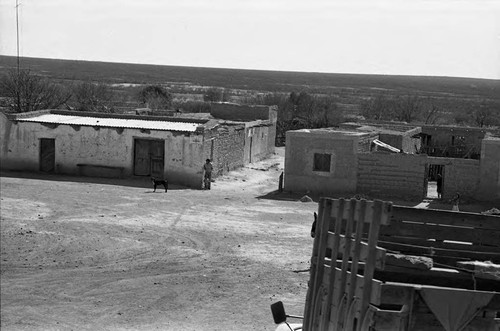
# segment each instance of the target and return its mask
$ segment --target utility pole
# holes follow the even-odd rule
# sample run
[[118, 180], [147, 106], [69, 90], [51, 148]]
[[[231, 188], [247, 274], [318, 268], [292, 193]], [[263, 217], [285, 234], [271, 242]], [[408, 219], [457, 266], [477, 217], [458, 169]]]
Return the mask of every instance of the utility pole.
[[17, 41], [17, 73], [19, 78], [20, 65], [20, 61], [19, 42], [19, 22], [18, 11], [19, 5], [18, 0], [16, 0], [16, 23]]
[[19, 41], [19, 24], [18, 11], [19, 5], [18, 0], [16, 0], [16, 22], [17, 42], [17, 80], [16, 85], [17, 85], [16, 89], [17, 99], [17, 112], [20, 113], [21, 111], [21, 96], [20, 69], [20, 62]]

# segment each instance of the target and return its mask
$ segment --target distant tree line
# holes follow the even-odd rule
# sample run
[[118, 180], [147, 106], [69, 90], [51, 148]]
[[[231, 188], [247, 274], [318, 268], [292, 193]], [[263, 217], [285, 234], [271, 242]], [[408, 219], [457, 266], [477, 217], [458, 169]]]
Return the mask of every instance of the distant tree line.
[[205, 112], [209, 113], [211, 108], [210, 103], [229, 101], [230, 93], [225, 89], [214, 87], [204, 90], [203, 101], [189, 100], [175, 100], [172, 93], [162, 85], [156, 84], [133, 89], [132, 98], [129, 94], [121, 95], [108, 84], [102, 81], [86, 81], [75, 83], [58, 83], [43, 76], [35, 74], [29, 70], [11, 70], [0, 78], [0, 95], [5, 97], [4, 106], [13, 112], [19, 113], [45, 109], [55, 109], [62, 108], [87, 112], [102, 112], [113, 113], [118, 111], [115, 105], [120, 101], [134, 104], [138, 107], [148, 108], [152, 110], [160, 110], [177, 109], [189, 113], [198, 113]]
[[[3, 105], [11, 111], [19, 113], [38, 110], [63, 108], [89, 112], [106, 112], [111, 113], [119, 111], [116, 106], [119, 101], [154, 110], [176, 109], [188, 113], [210, 113], [210, 102], [225, 102], [234, 97], [226, 88], [211, 87], [203, 90], [203, 100], [183, 100], [175, 99], [169, 88], [158, 84], [141, 86], [120, 95], [110, 84], [100, 81], [86, 81], [74, 83], [60, 82], [33, 73], [29, 70], [11, 70], [0, 78], [0, 96], [4, 96]], [[415, 122], [430, 124], [450, 123], [451, 121], [458, 125], [491, 126], [500, 125], [500, 101], [494, 101], [490, 99], [470, 98], [457, 102], [456, 98], [437, 98], [423, 97], [416, 94], [397, 95], [386, 93], [380, 93], [364, 98], [360, 105], [360, 114], [369, 120], [401, 121], [409, 123]], [[238, 101], [242, 103], [251, 104], [276, 105], [278, 109], [276, 145], [284, 145], [286, 131], [307, 128], [317, 128], [335, 126], [342, 122], [344, 118], [339, 106], [339, 96], [312, 93], [308, 91], [295, 91], [290, 93], [277, 92], [261, 93], [242, 97]]]
[[[116, 92], [110, 85], [101, 81], [87, 81], [67, 84], [53, 82], [47, 78], [33, 73], [29, 70], [11, 70], [0, 79], [0, 95], [5, 96], [7, 100], [4, 104], [12, 112], [19, 113], [39, 110], [64, 108], [87, 112], [102, 112], [113, 113], [117, 111], [115, 106], [118, 96]], [[171, 108], [173, 100], [172, 94], [165, 88], [159, 85], [149, 85], [139, 89], [134, 98], [138, 105], [155, 110]]]
[[445, 102], [427, 97], [422, 97], [415, 94], [401, 95], [390, 95], [383, 93], [377, 95], [366, 99], [361, 104], [361, 113], [366, 119], [392, 121], [400, 121], [410, 123], [415, 122], [429, 124], [450, 123], [450, 112], [451, 114], [451, 120], [458, 125], [470, 125], [479, 127], [500, 125], [500, 102], [494, 102], [480, 99], [476, 100], [463, 100], [458, 107], [455, 99], [452, 106], [446, 105]]
[[290, 94], [278, 93], [268, 93], [244, 99], [245, 103], [253, 104], [274, 105], [278, 107], [276, 142], [276, 146], [284, 146], [286, 131], [308, 128], [318, 128], [335, 126], [342, 122], [343, 117], [337, 106], [337, 98], [332, 96], [311, 94], [306, 91], [292, 92]]

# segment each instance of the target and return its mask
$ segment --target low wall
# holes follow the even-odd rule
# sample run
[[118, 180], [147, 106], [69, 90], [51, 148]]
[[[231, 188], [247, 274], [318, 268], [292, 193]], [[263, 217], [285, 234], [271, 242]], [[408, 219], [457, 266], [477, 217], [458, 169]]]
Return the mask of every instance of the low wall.
[[396, 153], [358, 153], [357, 176], [357, 193], [377, 196], [395, 196], [413, 198], [423, 198], [424, 192], [424, 186], [426, 155], [412, 155]]

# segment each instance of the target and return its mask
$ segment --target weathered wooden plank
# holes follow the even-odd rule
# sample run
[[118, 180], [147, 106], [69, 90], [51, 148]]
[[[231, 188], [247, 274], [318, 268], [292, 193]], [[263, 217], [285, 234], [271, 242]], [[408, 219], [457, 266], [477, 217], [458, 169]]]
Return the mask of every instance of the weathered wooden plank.
[[[425, 256], [434, 258], [434, 262], [446, 264], [446, 261], [469, 261], [473, 260], [484, 261], [491, 261], [495, 263], [500, 263], [500, 253], [480, 251], [461, 250], [455, 249], [449, 249], [430, 247], [411, 245], [395, 242], [379, 241], [378, 244], [390, 251], [396, 251], [404, 254]], [[454, 266], [457, 264], [454, 262], [449, 266]]]
[[410, 283], [420, 285], [438, 286], [450, 288], [489, 291], [493, 291], [500, 292], [500, 282], [496, 280], [476, 278], [469, 272], [463, 272], [453, 269], [437, 268], [433, 268], [429, 270], [410, 269], [386, 265], [386, 269], [375, 272], [375, 278], [387, 282]]
[[401, 305], [407, 304], [412, 299], [415, 287], [407, 284], [383, 283], [380, 290], [380, 297], [372, 299], [374, 304], [378, 306], [386, 304]]
[[[343, 319], [346, 328], [354, 328], [354, 325], [350, 325], [350, 323], [354, 323], [354, 316], [350, 315], [349, 309], [355, 305], [356, 295], [358, 292], [358, 287], [364, 286], [358, 282], [358, 276], [360, 259], [362, 247], [362, 235], [355, 235], [354, 242], [354, 250], [350, 268], [350, 274], [346, 305], [344, 316], [338, 317]], [[366, 218], [367, 201], [363, 200], [358, 203], [359, 209], [359, 218], [356, 223], [355, 234], [361, 234], [363, 230], [364, 222], [358, 221]], [[373, 289], [372, 294], [377, 300], [380, 296], [380, 291], [374, 290]], [[380, 284], [377, 286], [373, 286], [373, 288], [380, 289]], [[352, 313], [355, 315], [355, 312]]]
[[[354, 217], [357, 220], [361, 221], [367, 225], [365, 233], [367, 233], [369, 228], [369, 224], [373, 220], [374, 205], [374, 201], [370, 201], [362, 199], [361, 200], [353, 199], [349, 199], [356, 202], [355, 206]], [[380, 221], [382, 225], [388, 225], [391, 221], [390, 215], [392, 211], [392, 204], [386, 204], [384, 212]], [[342, 216], [338, 219], [344, 220], [348, 219], [351, 211], [349, 206], [348, 208], [344, 208]], [[362, 205], [360, 202], [365, 201], [365, 210], [361, 216], [360, 216]], [[329, 231], [334, 232], [335, 230], [335, 223], [331, 223], [329, 227]], [[345, 227], [341, 228], [342, 233], [345, 232]]]
[[392, 236], [421, 238], [441, 240], [449, 240], [465, 242], [470, 242], [476, 244], [496, 246], [500, 246], [500, 231], [493, 231], [485, 229], [480, 229], [461, 227], [436, 225], [430, 224], [403, 222], [394, 221], [390, 226], [383, 227], [381, 234], [385, 236]]
[[[372, 279], [372, 293], [368, 299], [369, 303], [373, 304], [377, 304], [380, 300], [383, 283], [382, 281], [376, 279]], [[323, 284], [330, 284], [333, 280], [334, 290], [340, 289], [334, 284], [338, 283], [340, 280], [340, 268], [335, 268], [337, 272], [336, 273], [335, 279], [332, 278], [331, 273], [332, 267], [326, 266], [324, 270], [325, 274], [323, 280]], [[355, 297], [359, 298], [362, 296], [365, 283], [366, 280], [364, 276], [359, 274], [355, 274], [356, 281], [354, 283], [355, 288], [353, 292]], [[351, 277], [348, 277], [347, 284], [347, 288], [354, 284], [353, 283]], [[350, 276], [354, 274], [348, 271], [346, 274]]]
[[[367, 260], [368, 256], [368, 243], [360, 241], [359, 246], [359, 250], [358, 254], [355, 250], [356, 246], [354, 245], [355, 241], [355, 238], [348, 238], [344, 235], [340, 235], [339, 249], [339, 253], [336, 258], [340, 259], [343, 258], [343, 254], [347, 251], [349, 252], [348, 257], [357, 257], [359, 261], [363, 262]], [[384, 267], [384, 263], [386, 254], [386, 249], [379, 247], [375, 247], [376, 251], [375, 258], [376, 268], [381, 269]], [[329, 232], [327, 247], [332, 248], [334, 243], [334, 238], [333, 233]], [[328, 255], [327, 252], [327, 256], [331, 258], [331, 250]], [[345, 250], [347, 245], [349, 245], [349, 250]]]
[[[347, 239], [352, 237], [354, 226], [356, 219], [355, 217], [359, 218], [359, 208], [357, 208], [357, 200], [352, 199], [344, 206], [349, 209], [349, 214], [346, 220], [346, 228], [345, 233], [340, 236], [340, 243], [339, 252], [342, 257], [340, 276], [340, 280], [335, 283], [336, 289], [332, 298], [333, 302], [332, 302], [328, 321], [331, 329], [335, 326], [339, 324], [341, 311], [340, 312], [341, 301], [344, 300], [344, 296], [347, 295], [349, 286], [347, 284], [347, 277], [350, 281], [350, 275], [347, 270], [351, 256], [351, 247], [354, 251], [354, 246], [351, 239]], [[332, 260], [332, 266], [336, 266], [335, 265]]]
[[374, 200], [373, 216], [368, 237], [368, 257], [366, 261], [364, 273], [365, 285], [363, 289], [363, 294], [360, 301], [360, 316], [363, 318], [367, 312], [372, 289], [372, 281], [375, 270], [376, 246], [379, 234], [380, 227], [382, 219], [390, 215], [383, 215], [389, 212], [386, 206], [386, 204], [379, 200]]
[[330, 222], [330, 212], [332, 203], [332, 199], [321, 198], [319, 202], [318, 211], [317, 232], [313, 244], [313, 249], [311, 261], [311, 265], [310, 278], [308, 286], [308, 290], [306, 296], [306, 301], [304, 311], [304, 327], [309, 330], [313, 330], [314, 316], [316, 307], [315, 303], [319, 300], [318, 297], [322, 288], [322, 284], [324, 271], [324, 263], [328, 233], [328, 229]]
[[405, 330], [409, 316], [407, 312], [398, 311], [382, 310], [379, 309], [374, 312], [372, 319], [371, 330], [382, 331], [386, 331]]
[[410, 221], [448, 225], [477, 228], [478, 229], [487, 229], [500, 231], [500, 216], [485, 215], [476, 213], [457, 212], [441, 210], [426, 209], [422, 209], [400, 206], [393, 206], [392, 215], [392, 220], [403, 221]]
[[474, 245], [468, 242], [448, 241], [437, 241], [433, 239], [421, 238], [413, 238], [393, 236], [385, 236], [381, 234], [379, 237], [379, 242], [391, 242], [424, 247], [431, 247], [438, 248], [455, 250], [474, 251], [483, 252], [500, 253], [500, 247], [496, 246], [484, 245]]
[[[335, 268], [335, 261], [332, 259], [329, 278], [326, 295], [326, 307], [328, 307], [329, 312], [324, 312], [323, 315], [318, 318], [318, 329], [321, 330], [325, 329], [329, 322], [331, 310], [336, 311], [336, 296], [334, 290], [335, 285], [339, 286], [340, 279], [336, 279], [340, 276], [336, 275], [342, 270]], [[340, 249], [340, 230], [342, 226], [342, 220], [346, 207], [346, 201], [342, 198], [337, 200], [333, 200], [329, 215], [335, 223], [335, 231], [333, 234], [333, 242], [331, 246], [329, 246], [332, 252], [332, 256], [338, 256]]]

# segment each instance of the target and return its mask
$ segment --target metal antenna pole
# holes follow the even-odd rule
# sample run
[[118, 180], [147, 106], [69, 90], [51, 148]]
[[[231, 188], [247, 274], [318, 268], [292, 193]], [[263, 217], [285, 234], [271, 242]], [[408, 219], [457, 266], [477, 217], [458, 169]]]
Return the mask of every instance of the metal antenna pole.
[[19, 3], [18, 5], [18, 0], [16, 0], [16, 23], [17, 41], [17, 73], [19, 78], [20, 65], [19, 42], [19, 24], [18, 11]]

